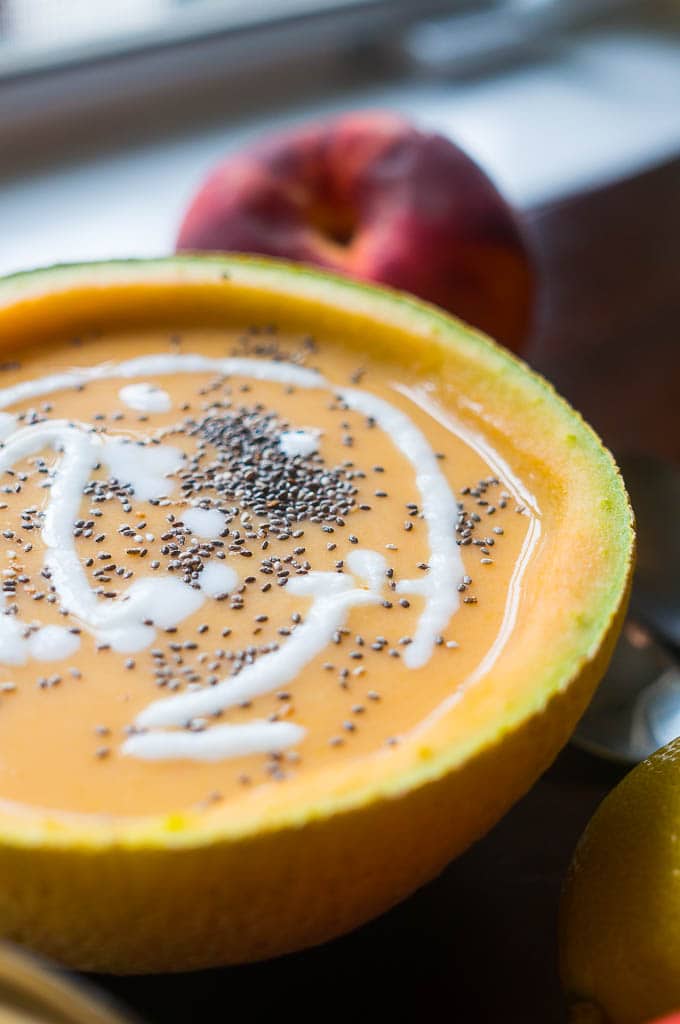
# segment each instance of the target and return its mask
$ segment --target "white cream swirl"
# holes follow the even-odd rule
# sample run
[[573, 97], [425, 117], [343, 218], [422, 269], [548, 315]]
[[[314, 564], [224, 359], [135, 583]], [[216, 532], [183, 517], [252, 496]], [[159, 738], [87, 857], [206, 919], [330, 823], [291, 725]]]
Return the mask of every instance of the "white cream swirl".
[[[163, 629], [178, 625], [218, 588], [236, 584], [235, 577], [206, 582], [204, 589], [190, 588], [170, 575], [136, 580], [115, 605], [100, 600], [89, 584], [74, 545], [73, 528], [84, 489], [97, 462], [103, 462], [121, 483], [129, 484], [141, 501], [171, 493], [171, 475], [182, 465], [182, 453], [168, 445], [147, 446], [93, 432], [88, 426], [60, 420], [46, 421], [10, 433], [0, 448], [0, 472], [49, 446], [59, 453], [42, 529], [46, 565], [63, 606], [98, 637], [120, 651], [137, 651], [152, 642], [154, 631], [151, 621]], [[354, 550], [346, 558], [352, 574], [314, 572], [290, 580], [288, 592], [312, 599], [304, 619], [284, 646], [261, 657], [237, 676], [207, 688], [155, 701], [137, 716], [135, 733], [123, 743], [123, 753], [142, 758], [214, 760], [261, 750], [278, 750], [300, 742], [305, 730], [291, 723], [262, 722], [215, 726], [201, 731], [185, 731], [180, 728], [291, 682], [326, 647], [353, 607], [380, 601], [385, 579], [384, 557], [377, 552]], [[464, 569], [454, 532], [457, 508], [453, 493], [424, 434], [403, 410], [360, 388], [337, 388], [315, 371], [289, 364], [245, 358], [214, 359], [197, 354], [161, 354], [62, 372], [0, 389], [0, 408], [100, 379], [151, 377], [180, 373], [214, 373], [269, 381], [310, 389], [330, 389], [351, 409], [371, 419], [413, 467], [430, 549], [427, 572], [419, 579], [398, 581], [398, 593], [420, 594], [425, 600], [412, 642], [402, 657], [407, 668], [421, 668], [431, 657], [436, 640], [460, 605], [457, 587]], [[0, 614], [0, 662], [22, 665], [31, 652], [16, 618]], [[200, 533], [209, 526], [195, 509], [193, 529]], [[215, 516], [208, 533], [220, 525]]]

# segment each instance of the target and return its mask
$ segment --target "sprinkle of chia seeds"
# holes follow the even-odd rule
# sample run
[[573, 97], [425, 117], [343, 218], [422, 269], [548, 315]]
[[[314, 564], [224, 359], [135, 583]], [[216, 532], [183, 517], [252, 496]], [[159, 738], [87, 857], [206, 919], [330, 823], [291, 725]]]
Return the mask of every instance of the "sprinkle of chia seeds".
[[[159, 648], [120, 660], [128, 670], [140, 667], [127, 686], [143, 683], [147, 674], [152, 685], [188, 693], [219, 684], [226, 676], [235, 676], [259, 656], [278, 649], [280, 637], [290, 637], [303, 618], [297, 612], [290, 615], [290, 625], [278, 626], [267, 600], [256, 596], [316, 569], [313, 554], [320, 549], [345, 554], [347, 544], [359, 544], [359, 536], [344, 531], [354, 527], [351, 514], [373, 509], [364, 499], [378, 482], [349, 459], [330, 466], [318, 451], [307, 457], [285, 455], [278, 438], [291, 424], [257, 404], [237, 407], [237, 391], [251, 388], [217, 377], [201, 387], [201, 396], [182, 424], [165, 428], [139, 444], [161, 443], [159, 439], [177, 433], [194, 438], [197, 451], [187, 455], [175, 477], [182, 495], [171, 500], [168, 494], [152, 500], [148, 524], [130, 486], [119, 486], [119, 481], [97, 478], [86, 489], [88, 511], [72, 527], [99, 598], [127, 599], [121, 581], [134, 576], [129, 562], [143, 570], [141, 559], [197, 589], [201, 588], [201, 574], [210, 560], [250, 558], [250, 572], [233, 591], [217, 595], [224, 611], [245, 609], [242, 636], [233, 640], [233, 648], [206, 649], [205, 635], [228, 637], [233, 631], [216, 620], [190, 625], [197, 641], [171, 640], [178, 628], [158, 629]], [[375, 710], [367, 703], [381, 700], [378, 690], [367, 690], [373, 654], [399, 658], [413, 639], [395, 632], [414, 628], [412, 602], [398, 593], [389, 594], [401, 609], [412, 609], [410, 616], [398, 615], [390, 640], [341, 628], [334, 634], [335, 662], [323, 662], [323, 669], [332, 673], [330, 700], [343, 700], [335, 726], [341, 734], [328, 739], [329, 746], [341, 746], [357, 728], [351, 717]], [[499, 482], [491, 477], [461, 491], [470, 497], [459, 503], [450, 528], [461, 548], [472, 544], [483, 565], [493, 564], [491, 550], [504, 528], [488, 524], [483, 514], [501, 519], [510, 496], [492, 490]], [[226, 527], [216, 538], [202, 538], [191, 533], [180, 518], [188, 505], [223, 513]], [[353, 436], [356, 423], [337, 395], [331, 408], [348, 417], [332, 440], [360, 450], [361, 435]], [[295, 764], [300, 757], [293, 750], [285, 755], [270, 754], [258, 771], [278, 780], [285, 777], [285, 761]], [[25, 589], [33, 601], [44, 600], [65, 616], [48, 570], [41, 581], [44, 591]], [[38, 506], [25, 510], [9, 525], [28, 531], [42, 529], [44, 515]], [[19, 584], [32, 583], [20, 562], [3, 579], [5, 593], [20, 596]], [[292, 709], [296, 691], [279, 690], [270, 721], [283, 720]], [[403, 531], [411, 532], [424, 513], [417, 502], [403, 502]], [[13, 558], [33, 550], [20, 530], [4, 532], [5, 541], [14, 540]], [[394, 499], [398, 526], [399, 491], [384, 477], [389, 490], [379, 487], [373, 491], [375, 499]], [[126, 551], [125, 565], [115, 565], [112, 554], [99, 550], [112, 534], [117, 537], [115, 552]], [[386, 572], [385, 591], [394, 590], [404, 567], [399, 558]], [[190, 732], [208, 728], [219, 713], [184, 723]], [[477, 598], [466, 593], [473, 580], [467, 574], [457, 586], [466, 604], [477, 604]], [[261, 329], [250, 347], [273, 345], [272, 337]], [[7, 494], [27, 476], [13, 472], [8, 481]], [[435, 644], [456, 650], [458, 642], [438, 636]], [[121, 524], [106, 517], [106, 503], [111, 501]], [[38, 681], [47, 690], [59, 683], [60, 675]], [[344, 561], [326, 558], [338, 572], [346, 571]], [[411, 541], [415, 557], [428, 550]], [[368, 546], [381, 545], [359, 529]], [[103, 589], [111, 580], [122, 587], [119, 591]], [[111, 730], [97, 725], [96, 735], [107, 736]], [[374, 465], [371, 472], [385, 474], [385, 466]], [[250, 784], [251, 776], [239, 776], [240, 785]], [[110, 748], [102, 747], [96, 757], [107, 757]], [[51, 483], [49, 464], [40, 469]], [[396, 552], [399, 546], [389, 542], [384, 549]], [[0, 694], [15, 686], [0, 683]], [[419, 570], [429, 570], [427, 562], [418, 562]], [[392, 609], [392, 601], [383, 600], [382, 607]], [[387, 738], [388, 746], [398, 742], [396, 737]]]

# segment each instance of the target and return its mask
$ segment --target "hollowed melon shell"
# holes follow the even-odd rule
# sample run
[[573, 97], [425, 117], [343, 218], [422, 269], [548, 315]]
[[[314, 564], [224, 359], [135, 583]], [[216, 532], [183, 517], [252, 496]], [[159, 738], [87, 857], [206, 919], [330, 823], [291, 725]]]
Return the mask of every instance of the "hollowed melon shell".
[[482, 728], [471, 729], [464, 743], [447, 741], [446, 719], [421, 744], [400, 752], [386, 778], [360, 777], [334, 793], [312, 792], [304, 803], [259, 817], [203, 817], [190, 811], [144, 819], [77, 818], [59, 814], [0, 810], [0, 934], [80, 969], [131, 973], [184, 970], [266, 958], [318, 943], [351, 929], [395, 904], [432, 877], [488, 829], [529, 788], [567, 740], [606, 667], [625, 612], [634, 548], [632, 513], [615, 464], [594, 433], [553, 389], [511, 354], [455, 319], [410, 297], [284, 263], [243, 257], [183, 257], [174, 259], [63, 266], [17, 275], [0, 281], [0, 348], [28, 344], [41, 330], [83, 332], [100, 323], [163, 321], [171, 313], [176, 327], [199, 319], [215, 321], [235, 307], [252, 320], [273, 321], [321, 333], [330, 328], [349, 338], [371, 338], [371, 345], [416, 351], [436, 372], [446, 354], [454, 354], [476, 396], [493, 408], [518, 443], [548, 459], [570, 497], [574, 534], [599, 544], [597, 573], [559, 588], [559, 601], [544, 610], [541, 638], [525, 655], [529, 685], [517, 700], [496, 707]]

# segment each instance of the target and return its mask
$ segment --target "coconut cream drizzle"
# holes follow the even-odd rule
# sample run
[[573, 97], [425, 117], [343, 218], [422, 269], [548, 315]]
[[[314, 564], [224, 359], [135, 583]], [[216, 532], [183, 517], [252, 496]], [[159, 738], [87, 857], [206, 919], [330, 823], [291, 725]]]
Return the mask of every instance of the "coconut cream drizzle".
[[28, 638], [28, 649], [30, 656], [38, 660], [46, 661], [57, 660], [68, 657], [80, 647], [80, 639], [78, 635], [70, 632], [67, 628], [54, 625], [47, 625], [39, 629]]
[[194, 507], [185, 510], [182, 514], [181, 519], [185, 526], [195, 535], [202, 538], [217, 538], [224, 531], [226, 524], [226, 516], [219, 509], [206, 509], [198, 507]]
[[236, 726], [231, 725], [214, 726], [204, 731], [195, 732], [151, 733], [132, 735], [126, 741], [122, 749], [125, 754], [146, 760], [164, 760], [187, 759], [203, 761], [218, 761], [227, 758], [259, 753], [277, 753], [300, 743], [305, 734], [304, 728], [293, 723], [277, 723], [265, 721], [254, 721]]
[[[28, 645], [24, 636], [25, 626], [13, 616], [0, 613], [0, 660], [4, 665], [20, 666], [25, 664], [28, 659]], [[5, 607], [5, 597], [3, 593], [0, 598], [0, 609]]]
[[17, 424], [16, 417], [10, 413], [0, 412], [0, 441], [5, 440], [10, 434], [16, 430]]
[[[215, 597], [234, 588], [239, 578], [231, 567], [209, 563], [203, 570], [200, 589], [190, 587], [170, 575], [136, 580], [115, 605], [100, 600], [89, 585], [74, 545], [73, 528], [85, 487], [96, 465], [103, 462], [119, 483], [130, 484], [138, 499], [166, 497], [173, 491], [171, 475], [181, 466], [184, 454], [168, 445], [145, 446], [121, 437], [109, 438], [83, 425], [56, 419], [10, 432], [0, 448], [0, 473], [21, 459], [52, 446], [59, 454], [42, 529], [46, 565], [63, 606], [97, 636], [119, 651], [132, 652], [148, 646], [156, 633], [149, 620], [160, 628], [172, 628], [199, 608], [206, 596]], [[258, 722], [179, 732], [179, 728], [262, 695], [291, 681], [326, 647], [353, 607], [381, 601], [387, 563], [380, 553], [368, 550], [351, 550], [346, 560], [351, 573], [314, 572], [290, 580], [287, 592], [312, 599], [303, 621], [285, 644], [215, 686], [152, 702], [135, 720], [136, 732], [123, 743], [123, 754], [148, 759], [185, 758], [213, 760], [255, 752], [282, 750], [301, 741], [305, 730], [292, 723]], [[429, 660], [437, 638], [459, 606], [457, 587], [463, 573], [462, 559], [454, 537], [457, 503], [427, 438], [404, 412], [385, 400], [358, 388], [336, 388], [316, 371], [288, 364], [245, 358], [214, 359], [197, 354], [158, 354], [54, 374], [0, 389], [0, 408], [96, 380], [213, 372], [302, 387], [331, 389], [353, 410], [373, 420], [413, 467], [430, 544], [429, 569], [422, 578], [398, 581], [399, 594], [420, 594], [425, 601], [412, 642], [404, 652], [403, 663], [409, 668], [420, 668]], [[65, 639], [41, 630], [29, 641], [23, 638], [22, 625], [13, 617], [0, 614], [0, 662], [22, 665], [37, 650], [63, 657]], [[215, 536], [224, 521], [217, 510], [193, 508], [184, 513], [185, 525], [199, 536]], [[316, 431], [284, 432], [280, 443], [289, 454], [308, 455], [319, 447]], [[129, 403], [160, 400], [155, 389], [146, 383], [120, 389], [121, 398]], [[14, 424], [3, 417], [0, 430], [9, 431]]]
[[212, 358], [197, 354], [178, 354], [163, 353], [138, 357], [118, 363], [103, 363], [91, 367], [77, 368], [19, 383], [0, 390], [0, 409], [21, 401], [43, 396], [61, 390], [80, 387], [90, 382], [108, 379], [150, 377], [170, 375], [177, 373], [215, 373], [227, 376], [235, 375], [305, 387], [319, 387], [328, 386], [321, 375], [315, 371], [294, 365], [240, 357]]
[[113, 476], [121, 483], [131, 484], [136, 497], [142, 500], [154, 499], [167, 496], [173, 489], [173, 484], [167, 477], [180, 468], [185, 457], [180, 450], [169, 445], [143, 446], [128, 438], [113, 437], [106, 440], [101, 456]]
[[319, 439], [317, 431], [302, 430], [286, 431], [282, 433], [279, 439], [280, 447], [287, 456], [296, 456], [307, 457], [319, 449]]
[[155, 385], [145, 382], [127, 385], [119, 390], [119, 398], [131, 409], [142, 412], [157, 413], [168, 412], [172, 406], [170, 395], [164, 390]]
[[[95, 466], [100, 462], [107, 463], [113, 475], [136, 484], [147, 498], [169, 493], [173, 482], [158, 474], [159, 468], [170, 472], [181, 464], [182, 454], [169, 446], [157, 445], [151, 449], [91, 432], [85, 425], [54, 419], [20, 429], [8, 438], [0, 450], [0, 474], [19, 460], [51, 447], [60, 453], [42, 526], [42, 537], [45, 547], [45, 565], [64, 608], [94, 633], [99, 640], [122, 652], [138, 651], [153, 641], [155, 630], [143, 624], [150, 619], [161, 628], [172, 628], [200, 607], [204, 599], [203, 594], [168, 575], [135, 581], [116, 605], [100, 600], [89, 584], [74, 544], [73, 523], [78, 517], [83, 491]], [[20, 653], [15, 626], [6, 626], [11, 617], [0, 616], [0, 661], [17, 665]]]
[[372, 418], [413, 466], [416, 476], [416, 484], [421, 496], [421, 509], [427, 526], [430, 549], [428, 574], [420, 579], [398, 581], [397, 592], [404, 594], [421, 594], [424, 598], [424, 607], [412, 642], [402, 659], [408, 668], [420, 668], [429, 660], [438, 636], [459, 607], [457, 585], [463, 574], [463, 563], [453, 529], [457, 513], [456, 500], [439, 466], [436, 456], [426, 438], [409, 417], [390, 403], [361, 389], [340, 389], [339, 393], [350, 408]]
[[222, 562], [209, 561], [204, 566], [199, 578], [199, 584], [202, 591], [209, 597], [217, 597], [223, 594], [228, 594], [238, 586], [239, 578], [235, 570]]
[[[134, 725], [140, 729], [159, 729], [187, 725], [197, 718], [214, 715], [267, 693], [294, 680], [303, 668], [327, 647], [335, 631], [343, 625], [350, 609], [355, 606], [380, 602], [380, 595], [374, 589], [359, 589], [352, 578], [343, 574], [311, 571], [307, 576], [292, 578], [287, 589], [292, 593], [313, 598], [303, 623], [299, 625], [284, 646], [262, 657], [242, 670], [236, 678], [228, 678], [214, 686], [154, 702], [138, 715]], [[134, 753], [143, 757], [147, 738], [153, 750], [166, 749], [168, 757], [181, 756], [174, 753], [179, 736], [182, 751], [190, 750], [192, 738], [200, 749], [202, 734], [188, 735], [184, 733], [169, 732], [162, 734], [167, 746], [161, 747], [158, 733], [137, 734], [131, 748], [129, 739], [122, 746], [123, 753]], [[241, 725], [221, 727], [237, 733]], [[225, 743], [231, 746], [230, 732], [224, 731]]]

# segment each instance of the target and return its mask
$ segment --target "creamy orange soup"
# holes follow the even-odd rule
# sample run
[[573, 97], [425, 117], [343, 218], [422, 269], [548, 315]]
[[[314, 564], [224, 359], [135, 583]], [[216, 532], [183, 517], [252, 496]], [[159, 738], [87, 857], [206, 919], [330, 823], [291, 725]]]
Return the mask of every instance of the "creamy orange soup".
[[283, 335], [270, 325], [238, 331], [204, 328], [173, 333], [145, 328], [57, 342], [34, 351], [5, 353], [0, 379], [0, 553], [4, 606], [0, 622], [0, 801], [49, 809], [122, 815], [227, 807], [264, 790], [273, 795], [337, 764], [397, 756], [401, 744], [446, 702], [461, 700], [497, 659], [513, 628], [522, 581], [541, 529], [529, 479], [517, 479], [510, 440], [486, 436], [450, 415], [435, 380], [322, 338]]

